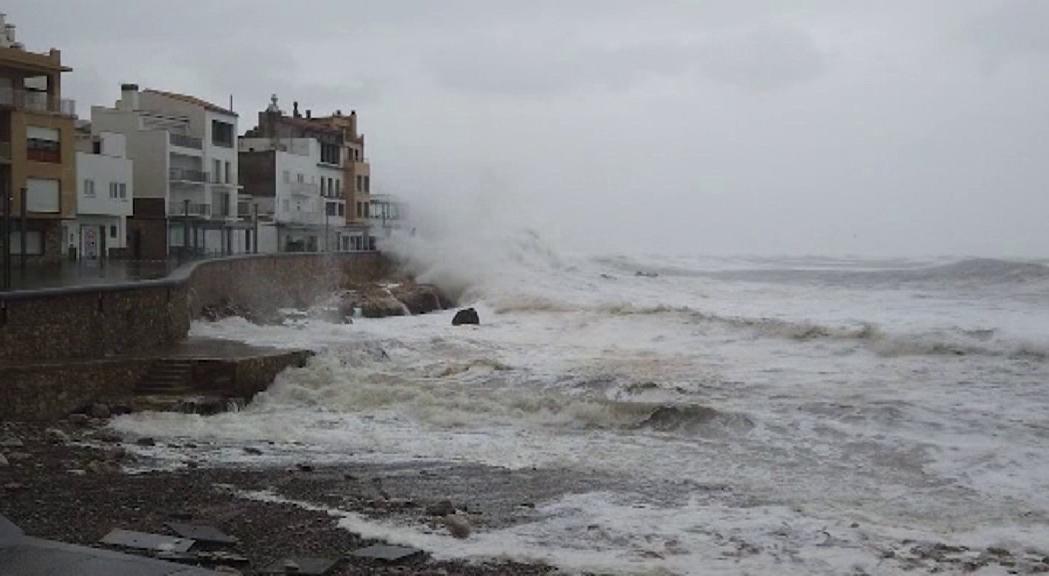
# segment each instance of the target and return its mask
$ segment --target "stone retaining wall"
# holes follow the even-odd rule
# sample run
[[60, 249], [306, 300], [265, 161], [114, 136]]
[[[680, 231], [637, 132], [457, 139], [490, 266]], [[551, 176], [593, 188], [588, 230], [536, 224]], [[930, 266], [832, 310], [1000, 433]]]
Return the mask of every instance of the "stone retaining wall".
[[20, 365], [94, 359], [152, 351], [181, 340], [187, 335], [191, 318], [198, 317], [204, 306], [232, 303], [249, 308], [303, 305], [346, 284], [376, 279], [386, 272], [387, 263], [379, 253], [350, 253], [346, 254], [288, 254], [243, 256], [203, 261], [179, 269], [168, 278], [115, 285], [88, 286], [0, 293], [0, 387], [4, 386], [6, 368]]
[[49, 420], [61, 418], [73, 412], [82, 410], [95, 402], [105, 402], [118, 401], [131, 395], [137, 382], [144, 376], [152, 360], [148, 358], [122, 358], [108, 360], [84, 361], [68, 364], [50, 364], [16, 367], [0, 368], [0, 420]]

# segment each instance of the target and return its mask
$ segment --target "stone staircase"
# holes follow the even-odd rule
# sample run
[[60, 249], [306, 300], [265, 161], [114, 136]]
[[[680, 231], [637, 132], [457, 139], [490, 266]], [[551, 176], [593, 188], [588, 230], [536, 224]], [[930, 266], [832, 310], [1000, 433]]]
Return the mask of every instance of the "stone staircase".
[[146, 410], [150, 411], [212, 414], [227, 410], [228, 402], [221, 396], [203, 394], [195, 388], [193, 380], [194, 360], [189, 358], [162, 358], [154, 361], [145, 375], [136, 387], [135, 391], [134, 406], [136, 411]]
[[185, 396], [193, 393], [192, 377], [193, 363], [192, 359], [169, 358], [162, 358], [153, 362], [146, 374], [136, 387], [136, 395], [156, 395]]

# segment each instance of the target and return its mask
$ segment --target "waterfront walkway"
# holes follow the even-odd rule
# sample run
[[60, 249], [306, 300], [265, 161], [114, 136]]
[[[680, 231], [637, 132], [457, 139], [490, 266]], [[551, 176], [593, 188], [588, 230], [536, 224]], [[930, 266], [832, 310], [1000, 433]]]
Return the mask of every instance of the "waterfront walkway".
[[39, 264], [27, 265], [25, 271], [18, 268], [17, 261], [12, 265], [12, 290], [31, 290], [35, 289], [127, 283], [133, 281], [163, 278], [180, 266], [180, 262], [174, 259], [146, 261], [111, 260], [104, 263], [96, 262], [64, 262], [52, 264]]

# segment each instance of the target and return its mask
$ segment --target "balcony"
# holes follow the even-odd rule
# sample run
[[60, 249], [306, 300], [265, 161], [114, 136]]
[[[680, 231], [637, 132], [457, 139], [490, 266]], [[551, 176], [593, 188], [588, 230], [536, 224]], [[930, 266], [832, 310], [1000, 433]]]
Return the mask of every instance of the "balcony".
[[316, 183], [292, 182], [287, 184], [290, 194], [294, 196], [314, 196], [319, 194], [319, 188]]
[[0, 87], [0, 105], [13, 108], [22, 111], [61, 114], [65, 116], [75, 116], [75, 101], [56, 97], [46, 92], [15, 89], [8, 87]]
[[180, 134], [169, 133], [169, 140], [171, 145], [197, 150], [202, 150], [202, 139]]
[[169, 204], [169, 216], [210, 217], [211, 213], [211, 204], [189, 202], [171, 201]]
[[202, 184], [208, 181], [208, 173], [204, 171], [194, 169], [178, 168], [169, 168], [169, 180], [173, 182], [186, 182]]

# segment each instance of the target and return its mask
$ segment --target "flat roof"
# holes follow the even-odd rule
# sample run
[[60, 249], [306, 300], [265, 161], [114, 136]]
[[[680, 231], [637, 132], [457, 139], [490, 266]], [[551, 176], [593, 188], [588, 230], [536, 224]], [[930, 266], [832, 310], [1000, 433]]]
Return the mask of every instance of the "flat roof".
[[0, 68], [11, 68], [26, 72], [43, 73], [54, 73], [71, 72], [72, 68], [61, 65], [60, 60], [49, 54], [31, 52], [21, 49], [0, 47]]

